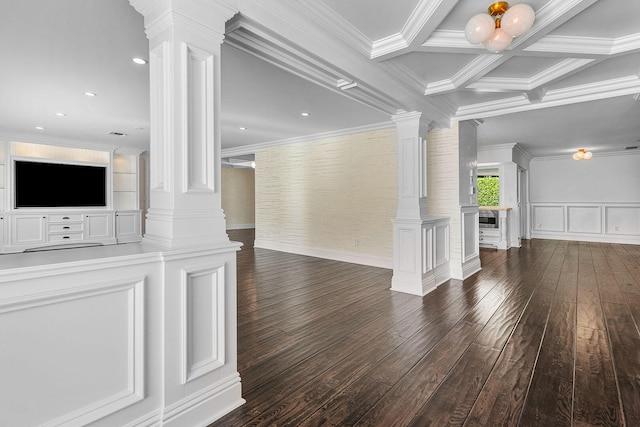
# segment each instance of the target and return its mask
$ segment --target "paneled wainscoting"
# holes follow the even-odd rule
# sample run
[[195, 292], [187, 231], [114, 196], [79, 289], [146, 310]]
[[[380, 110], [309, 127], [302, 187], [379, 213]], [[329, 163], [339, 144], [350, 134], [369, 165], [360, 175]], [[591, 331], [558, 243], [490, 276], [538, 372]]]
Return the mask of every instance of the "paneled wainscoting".
[[533, 230], [532, 228], [532, 238], [540, 238], [615, 243], [640, 244], [640, 204], [631, 203], [531, 203]]
[[503, 251], [481, 248], [482, 270], [464, 281], [449, 280], [424, 298], [390, 291], [391, 270], [251, 248], [252, 234], [246, 230], [230, 233], [233, 239], [246, 241], [238, 259], [239, 366], [246, 403], [211, 426], [277, 425], [281, 426], [352, 425], [387, 426], [441, 426], [445, 425], [484, 426], [594, 425], [609, 426], [640, 426], [640, 289], [640, 246], [537, 239], [523, 242], [522, 248]]

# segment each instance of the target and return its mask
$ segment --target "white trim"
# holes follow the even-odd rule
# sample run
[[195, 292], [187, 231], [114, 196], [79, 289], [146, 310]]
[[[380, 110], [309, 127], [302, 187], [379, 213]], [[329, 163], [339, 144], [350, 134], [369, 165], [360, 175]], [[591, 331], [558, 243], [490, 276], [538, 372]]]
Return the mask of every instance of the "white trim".
[[[181, 345], [182, 367], [182, 385], [186, 384], [221, 367], [225, 366], [225, 343], [226, 339], [225, 302], [225, 266], [214, 266], [190, 267], [181, 270]], [[208, 279], [211, 293], [210, 306], [210, 311], [214, 316], [210, 319], [194, 316], [193, 301], [193, 278], [203, 278]], [[194, 336], [194, 326], [196, 322], [210, 323], [209, 325], [213, 336], [205, 338], [211, 340], [206, 359], [197, 361], [193, 360], [193, 346], [195, 341], [202, 341], [204, 337]]]
[[602, 234], [580, 233], [573, 233], [569, 232], [565, 233], [560, 233], [537, 231], [531, 231], [531, 238], [572, 241], [594, 242], [601, 243], [624, 244], [629, 244], [640, 245], [640, 236], [615, 235], [609, 234], [604, 235]]
[[291, 244], [267, 241], [256, 239], [254, 243], [254, 248], [259, 248], [302, 255], [351, 263], [389, 269], [393, 269], [393, 259], [379, 256], [369, 255], [337, 250], [310, 247]]
[[558, 106], [566, 105], [627, 95], [633, 95], [640, 92], [640, 78], [635, 75], [593, 83], [546, 91], [540, 102], [530, 103], [525, 96], [518, 96], [496, 101], [466, 105], [459, 108], [454, 119], [461, 121], [480, 117], [484, 118], [497, 116], [510, 113], [528, 111]]
[[239, 373], [235, 373], [226, 377], [209, 387], [200, 390], [166, 407], [163, 413], [163, 421], [162, 425], [166, 427], [176, 427], [197, 425], [205, 426], [211, 423], [245, 403], [245, 401], [241, 396], [241, 387]]
[[226, 230], [236, 230], [247, 229], [251, 229], [255, 228], [255, 223], [251, 223], [253, 224], [238, 224], [228, 225], [226, 226]]

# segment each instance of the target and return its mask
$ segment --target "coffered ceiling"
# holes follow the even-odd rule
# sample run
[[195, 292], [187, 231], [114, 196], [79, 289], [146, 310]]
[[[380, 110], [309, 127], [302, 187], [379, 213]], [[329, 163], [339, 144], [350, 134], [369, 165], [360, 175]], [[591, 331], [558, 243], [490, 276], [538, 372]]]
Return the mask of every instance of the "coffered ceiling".
[[[222, 56], [222, 144], [226, 154], [242, 155], [271, 144], [293, 142], [307, 135], [329, 135], [344, 129], [365, 129], [388, 125], [391, 116], [400, 110], [421, 111], [432, 127], [447, 125], [450, 119], [477, 120], [480, 146], [518, 143], [533, 156], [560, 155], [584, 146], [592, 151], [620, 151], [640, 143], [640, 2], [636, 0], [526, 0], [537, 13], [533, 28], [498, 55], [466, 42], [463, 29], [470, 16], [486, 11], [490, 1], [466, 0], [237, 0], [241, 13], [229, 21]], [[126, 0], [67, 0], [63, 3], [44, 0], [0, 0], [0, 54], [5, 59], [0, 70], [0, 137], [69, 140], [144, 148], [148, 146], [148, 67], [131, 64], [131, 57], [148, 54], [142, 19]], [[89, 100], [81, 92], [94, 89], [99, 96]], [[107, 134], [113, 131], [128, 134], [122, 137]], [[67, 116], [54, 116], [63, 109]]]

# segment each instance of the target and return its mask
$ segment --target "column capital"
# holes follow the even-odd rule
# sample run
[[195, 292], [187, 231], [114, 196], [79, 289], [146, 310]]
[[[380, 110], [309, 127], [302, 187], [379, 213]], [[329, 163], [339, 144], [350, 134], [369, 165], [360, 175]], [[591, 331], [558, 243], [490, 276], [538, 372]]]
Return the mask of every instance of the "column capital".
[[397, 129], [400, 131], [416, 132], [419, 137], [425, 136], [429, 128], [429, 122], [428, 118], [424, 117], [422, 112], [414, 111], [409, 112], [403, 111], [399, 111], [394, 115], [390, 117], [396, 124]]
[[173, 29], [178, 24], [182, 24], [191, 29], [207, 34], [221, 42], [224, 37], [225, 23], [238, 12], [237, 0], [129, 0], [132, 7], [144, 17], [145, 31], [149, 39], [152, 39], [164, 31]]

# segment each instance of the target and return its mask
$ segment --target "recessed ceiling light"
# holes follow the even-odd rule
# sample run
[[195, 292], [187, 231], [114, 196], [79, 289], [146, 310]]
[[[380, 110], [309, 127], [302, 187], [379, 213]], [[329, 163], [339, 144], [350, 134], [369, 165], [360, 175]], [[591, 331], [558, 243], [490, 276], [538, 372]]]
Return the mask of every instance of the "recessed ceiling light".
[[97, 95], [96, 93], [88, 91], [86, 91], [83, 93], [87, 96], [92, 97], [96, 97]]
[[136, 126], [132, 129], [139, 130], [144, 130], [144, 128], [139, 126]]
[[302, 111], [301, 116], [305, 117], [309, 117], [310, 115], [310, 113], [308, 112], [303, 112]]
[[36, 126], [35, 129], [40, 130], [44, 130], [44, 127], [38, 126]]
[[61, 117], [65, 117], [66, 115], [66, 114], [62, 112], [59, 112], [55, 113], [55, 115]]
[[131, 60], [135, 63], [139, 65], [143, 65], [147, 64], [148, 61], [142, 58], [138, 57], [135, 57]]
[[247, 128], [245, 127], [239, 127], [240, 130], [243, 131], [247, 130]]

